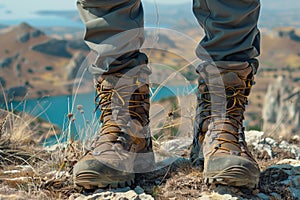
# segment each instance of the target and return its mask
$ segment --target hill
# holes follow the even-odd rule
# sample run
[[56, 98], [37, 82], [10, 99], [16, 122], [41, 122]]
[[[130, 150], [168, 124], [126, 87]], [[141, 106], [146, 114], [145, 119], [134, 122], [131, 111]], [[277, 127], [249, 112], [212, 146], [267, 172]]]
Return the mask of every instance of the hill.
[[69, 69], [66, 68], [73, 58], [75, 59], [79, 52], [83, 53], [88, 51], [88, 49], [83, 42], [79, 42], [75, 40], [57, 40], [46, 35], [41, 31], [32, 27], [25, 23], [5, 29], [0, 35], [2, 48], [0, 50], [0, 78], [2, 85], [7, 91], [9, 98], [13, 97], [21, 97], [27, 94], [29, 98], [41, 97], [45, 95], [59, 95], [68, 93], [68, 87], [71, 83], [69, 79]]

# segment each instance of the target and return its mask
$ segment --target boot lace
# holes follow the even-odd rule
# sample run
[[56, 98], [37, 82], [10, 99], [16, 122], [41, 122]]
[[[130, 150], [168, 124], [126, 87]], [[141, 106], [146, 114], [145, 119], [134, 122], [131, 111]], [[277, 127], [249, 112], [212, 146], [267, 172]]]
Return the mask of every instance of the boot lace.
[[[122, 85], [119, 87], [115, 87], [107, 89], [103, 86], [102, 81], [97, 81], [96, 88], [97, 94], [95, 98], [95, 102], [96, 106], [95, 111], [100, 108], [101, 115], [100, 116], [100, 121], [102, 124], [100, 133], [98, 134], [97, 145], [98, 146], [105, 143], [127, 143], [129, 139], [132, 139], [135, 144], [144, 144], [146, 136], [144, 137], [137, 137], [132, 128], [131, 120], [136, 119], [144, 128], [149, 122], [149, 115], [146, 109], [147, 104], [149, 104], [149, 99], [150, 97], [149, 92], [140, 91], [140, 87], [149, 87], [143, 83], [139, 81], [139, 76], [137, 75], [133, 77], [128, 77], [122, 74], [118, 75], [115, 77], [133, 80], [130, 84]], [[117, 120], [112, 120], [113, 115], [117, 114]], [[141, 116], [143, 115], [147, 117]]]
[[[215, 147], [215, 151], [219, 150], [223, 150], [231, 153], [232, 154], [241, 154], [238, 152], [233, 152], [231, 149], [224, 147], [224, 143], [229, 143], [241, 149], [241, 152], [249, 154], [245, 142], [245, 136], [244, 132], [245, 128], [243, 127], [244, 113], [246, 109], [246, 106], [248, 103], [247, 97], [251, 88], [254, 83], [252, 76], [244, 80], [246, 87], [239, 87], [225, 86], [225, 95], [219, 92], [224, 88], [221, 86], [207, 83], [206, 90], [202, 93], [201, 98], [201, 103], [204, 108], [199, 115], [203, 117], [203, 121], [210, 120], [212, 125], [211, 130], [207, 130], [215, 133], [212, 137], [211, 141], [219, 141], [217, 146]], [[223, 102], [212, 102], [211, 97], [213, 95], [226, 99], [226, 108], [225, 117], [221, 117], [223, 114], [221, 109], [217, 109], [211, 110], [213, 108], [212, 103], [214, 103], [216, 108], [218, 108], [218, 105], [222, 106]], [[227, 139], [223, 137], [217, 137], [221, 134], [228, 134], [232, 135], [234, 139]], [[229, 125], [234, 128], [231, 130], [225, 128], [221, 126], [223, 128], [215, 128], [225, 124]], [[200, 135], [198, 139], [203, 138], [203, 135]], [[206, 112], [209, 112], [209, 115], [205, 115]], [[207, 88], [211, 88], [209, 92]]]

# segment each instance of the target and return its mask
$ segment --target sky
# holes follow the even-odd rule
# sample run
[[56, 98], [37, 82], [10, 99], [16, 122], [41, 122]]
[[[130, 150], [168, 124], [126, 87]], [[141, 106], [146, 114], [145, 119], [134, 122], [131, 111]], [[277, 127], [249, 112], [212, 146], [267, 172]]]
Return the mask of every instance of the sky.
[[[0, 25], [2, 20], [11, 20], [30, 19], [34, 19], [41, 18], [41, 16], [36, 14], [37, 11], [46, 10], [76, 10], [76, 0], [49, 0], [51, 1], [45, 0], [0, 0]], [[283, 1], [281, 0], [261, 0], [262, 8], [272, 8], [272, 6], [283, 8], [287, 7], [288, 8], [295, 8], [300, 9], [300, 5], [299, 0], [287, 0]], [[171, 4], [188, 3], [192, 3], [193, 0], [143, 0], [141, 1], [153, 2], [151, 3], [157, 2], [157, 4]], [[272, 4], [269, 2], [272, 1]]]
[[[39, 10], [72, 10], [76, 9], [76, 0], [53, 0], [49, 1], [45, 0], [25, 0], [27, 1], [19, 0], [0, 0], [0, 22], [1, 24], [1, 19], [9, 19], [30, 18], [38, 17], [34, 13]], [[158, 2], [159, 4], [164, 3], [175, 4], [189, 2], [193, 0], [147, 0], [145, 1], [152, 2]]]

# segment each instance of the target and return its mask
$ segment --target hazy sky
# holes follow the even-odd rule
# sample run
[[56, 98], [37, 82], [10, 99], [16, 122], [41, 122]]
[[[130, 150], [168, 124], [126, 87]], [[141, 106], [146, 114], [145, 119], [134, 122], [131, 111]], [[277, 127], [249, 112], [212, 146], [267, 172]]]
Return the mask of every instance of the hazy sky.
[[[23, 0], [0, 0], [0, 19], [7, 19], [26, 18], [35, 17], [34, 12], [38, 10], [72, 10], [76, 9], [76, 0], [49, 0], [51, 1], [43, 0], [27, 0], [23, 2]], [[169, 3], [173, 4], [178, 3], [183, 3], [188, 2], [193, 0], [147, 0], [145, 1], [152, 2], [158, 2], [159, 4], [164, 3]]]
[[[76, 10], [76, 0], [31, 0], [0, 0], [0, 25], [1, 23], [1, 19], [6, 20], [11, 19], [34, 18], [38, 17], [34, 13], [39, 10]], [[273, 3], [276, 3], [276, 7], [280, 6], [284, 7], [293, 8], [300, 8], [299, 0], [284, 0], [286, 1], [279, 0], [261, 0], [263, 6], [261, 7], [265, 7], [272, 8]], [[188, 2], [192, 3], [193, 0], [141, 0], [143, 1], [152, 2], [152, 3], [156, 2], [159, 4], [173, 4], [184, 3]], [[270, 1], [274, 2], [270, 5]]]

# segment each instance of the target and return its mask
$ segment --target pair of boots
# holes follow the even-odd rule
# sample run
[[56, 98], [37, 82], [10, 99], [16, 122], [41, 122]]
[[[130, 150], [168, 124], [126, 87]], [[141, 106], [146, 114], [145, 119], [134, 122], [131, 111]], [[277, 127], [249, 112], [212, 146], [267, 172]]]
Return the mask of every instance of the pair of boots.
[[[130, 186], [134, 179], [134, 174], [145, 171], [151, 171], [154, 166], [154, 161], [149, 124], [149, 118], [150, 98], [147, 72], [141, 69], [135, 74], [121, 74], [103, 75], [98, 77], [96, 85], [98, 95], [96, 99], [101, 112], [100, 120], [102, 124], [92, 150], [79, 161], [74, 167], [74, 183], [87, 189], [111, 187], [119, 187]], [[246, 62], [243, 66], [224, 68], [211, 65], [203, 66], [203, 70], [199, 71], [198, 102], [195, 123], [195, 132], [190, 157], [192, 164], [204, 166], [203, 176], [207, 184], [223, 184], [231, 186], [254, 188], [257, 184], [259, 179], [259, 167], [248, 149], [245, 140], [243, 123], [245, 108], [253, 81], [255, 67], [253, 63]]]

